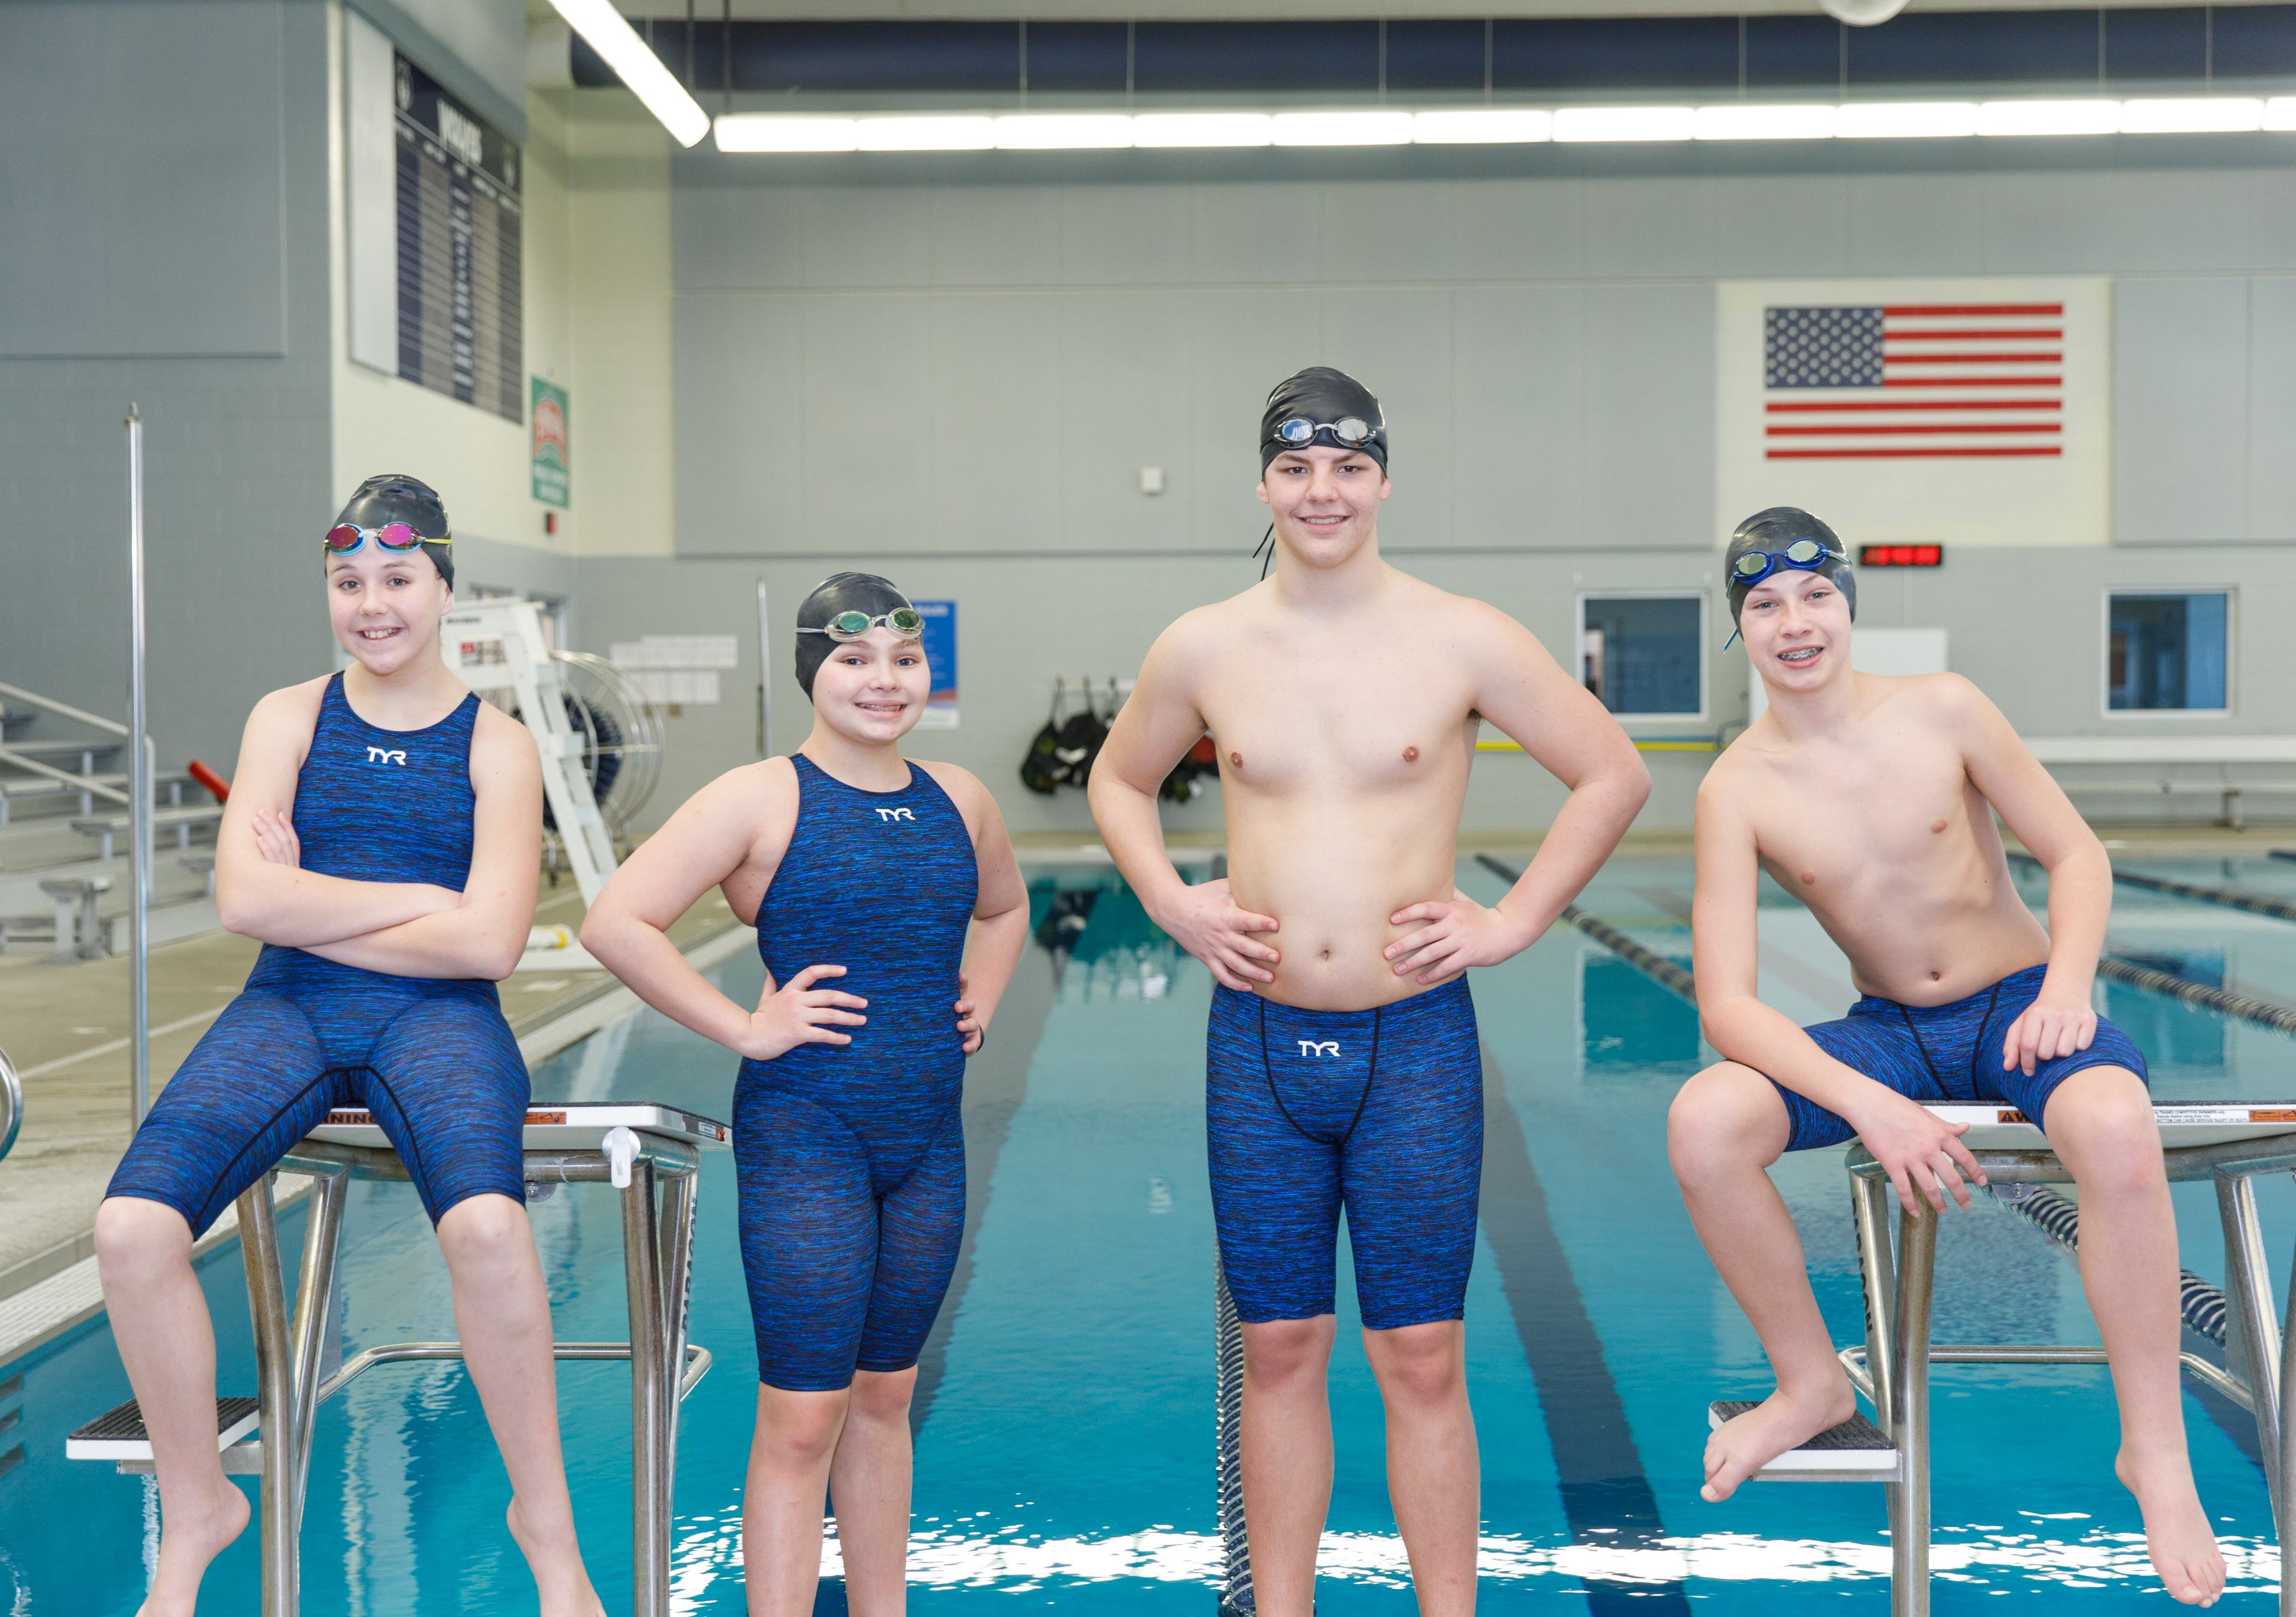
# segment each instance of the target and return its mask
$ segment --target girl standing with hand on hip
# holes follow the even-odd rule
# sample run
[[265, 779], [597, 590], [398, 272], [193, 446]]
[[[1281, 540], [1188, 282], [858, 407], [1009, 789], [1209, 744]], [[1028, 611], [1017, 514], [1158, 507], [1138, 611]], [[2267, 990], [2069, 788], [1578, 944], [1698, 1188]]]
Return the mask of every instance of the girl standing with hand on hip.
[[[964, 1058], [979, 1049], [1027, 939], [1028, 899], [996, 804], [975, 776], [954, 765], [905, 760], [897, 745], [921, 717], [930, 686], [919, 614], [890, 582], [870, 575], [840, 572], [813, 591], [798, 612], [796, 672], [816, 710], [814, 729], [798, 753], [734, 769], [690, 799], [617, 873], [587, 914], [583, 944], [653, 1007], [742, 1056], [734, 1111], [742, 1238], [762, 1383], [744, 1501], [743, 1550], [751, 1617], [799, 1617], [814, 1610], [825, 1489], [832, 1489], [849, 1606], [860, 1617], [889, 1617], [904, 1610], [912, 1459], [907, 1415], [920, 1354], [958, 1258], [966, 1198], [960, 1105]], [[729, 999], [685, 962], [665, 932], [712, 885], [757, 929], [767, 981], [754, 1012]]]

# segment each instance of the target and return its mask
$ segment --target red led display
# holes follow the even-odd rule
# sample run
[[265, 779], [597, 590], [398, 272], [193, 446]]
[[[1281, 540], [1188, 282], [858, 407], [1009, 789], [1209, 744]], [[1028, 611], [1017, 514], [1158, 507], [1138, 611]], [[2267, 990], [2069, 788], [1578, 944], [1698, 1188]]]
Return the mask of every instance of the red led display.
[[1942, 545], [1922, 545], [1862, 546], [1859, 554], [1859, 565], [1868, 567], [1894, 567], [1898, 566], [1932, 567], [1942, 565]]

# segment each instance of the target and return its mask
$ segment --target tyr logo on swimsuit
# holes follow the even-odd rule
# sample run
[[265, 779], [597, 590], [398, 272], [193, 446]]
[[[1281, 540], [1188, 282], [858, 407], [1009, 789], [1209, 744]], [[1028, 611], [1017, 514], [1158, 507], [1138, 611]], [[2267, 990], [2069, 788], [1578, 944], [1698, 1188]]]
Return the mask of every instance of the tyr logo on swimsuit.
[[370, 745], [366, 750], [369, 763], [393, 762], [403, 767], [407, 762], [407, 752], [403, 750], [387, 750]]
[[1301, 1039], [1298, 1041], [1302, 1059], [1310, 1055], [1336, 1059], [1341, 1054], [1341, 1047], [1337, 1041], [1318, 1041]]
[[874, 810], [879, 814], [882, 822], [906, 821], [914, 824], [913, 811], [907, 808], [878, 808]]

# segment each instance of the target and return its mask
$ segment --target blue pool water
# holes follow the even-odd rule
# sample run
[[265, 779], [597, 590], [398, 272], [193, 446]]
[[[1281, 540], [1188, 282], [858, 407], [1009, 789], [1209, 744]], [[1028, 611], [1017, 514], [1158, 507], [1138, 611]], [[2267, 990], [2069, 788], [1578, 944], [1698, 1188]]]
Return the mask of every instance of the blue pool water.
[[[1202, 1039], [1210, 983], [1113, 882], [1079, 870], [1035, 887], [1040, 938], [969, 1081], [967, 1129], [974, 1185], [969, 1248], [922, 1374], [912, 1600], [922, 1613], [1029, 1608], [1204, 1615], [1218, 1569], [1212, 1491], [1212, 1237], [1202, 1145]], [[1692, 1011], [1578, 934], [1561, 931], [1473, 983], [1493, 1084], [1482, 1239], [1468, 1301], [1467, 1343], [1484, 1463], [1484, 1610], [1792, 1612], [1882, 1599], [1889, 1565], [1878, 1487], [1752, 1485], [1722, 1506], [1696, 1498], [1707, 1399], [1767, 1390], [1758, 1343], [1696, 1244], [1663, 1160], [1665, 1104], [1704, 1055]], [[320, 1412], [303, 1542], [305, 1609], [316, 1615], [530, 1611], [530, 1581], [500, 1522], [508, 1486], [459, 1367], [378, 1369]], [[2132, 1504], [2111, 1477], [2115, 1416], [2103, 1370], [1952, 1367], [1935, 1373], [1936, 1610], [2040, 1593], [2095, 1611], [2159, 1604]], [[25, 1461], [0, 1475], [0, 1611], [12, 1617], [130, 1613], [140, 1599], [156, 1521], [146, 1482], [61, 1457], [64, 1432], [127, 1392], [101, 1325], [0, 1373], [0, 1421], [18, 1408]], [[718, 1362], [685, 1405], [674, 1545], [676, 1610], [741, 1612], [738, 1521], [755, 1373], [734, 1232], [731, 1156], [705, 1160], [692, 1328]], [[1946, 1223], [1939, 1264], [1939, 1339], [2094, 1342], [2073, 1266], [2020, 1218], [1986, 1199]], [[1408, 1581], [1381, 1477], [1382, 1413], [1349, 1318], [1343, 1318], [1333, 1391], [1340, 1473], [1323, 1561], [1325, 1613], [1409, 1612]], [[409, 1189], [356, 1186], [346, 1232], [347, 1344], [452, 1334], [442, 1263]], [[2106, 1008], [2147, 1047], [2163, 1097], [2296, 1096], [2296, 1041], [2106, 984]], [[539, 1070], [537, 1097], [652, 1099], [726, 1116], [734, 1060], [650, 1013], [635, 1014]], [[611, 1612], [628, 1610], [627, 1370], [613, 1365], [560, 1367], [570, 1468], [591, 1569]], [[2227, 986], [2296, 994], [2296, 926], [2122, 891], [2112, 930], [2117, 952], [2176, 959]], [[573, 1187], [532, 1208], [562, 1338], [625, 1335], [615, 1199]], [[2225, 1423], [2188, 1396], [2194, 1466], [2235, 1567], [2229, 1607], [2263, 1609], [2277, 1573], [2263, 1478]], [[1792, 1158], [1778, 1170], [1838, 1341], [1863, 1333], [1840, 1151]], [[1839, 1014], [1851, 996], [1841, 959], [1799, 905], [1777, 892], [1762, 912], [1763, 994], [1802, 1021]], [[1687, 961], [1687, 863], [1617, 860], [1582, 900], [1651, 947]], [[205, 1268], [230, 1391], [253, 1387], [236, 1248]], [[2178, 1190], [2186, 1266], [2216, 1280], [2223, 1268], [2209, 1189]], [[252, 1532], [210, 1573], [205, 1610], [255, 1609]], [[2285, 1180], [2259, 1186], [2278, 1273], [2286, 1273], [2296, 1195]], [[2209, 864], [2144, 867], [2187, 881], [2267, 884]], [[747, 955], [716, 969], [728, 993], [755, 995], [760, 967]], [[1467, 862], [1461, 884], [1488, 901], [1499, 881]]]

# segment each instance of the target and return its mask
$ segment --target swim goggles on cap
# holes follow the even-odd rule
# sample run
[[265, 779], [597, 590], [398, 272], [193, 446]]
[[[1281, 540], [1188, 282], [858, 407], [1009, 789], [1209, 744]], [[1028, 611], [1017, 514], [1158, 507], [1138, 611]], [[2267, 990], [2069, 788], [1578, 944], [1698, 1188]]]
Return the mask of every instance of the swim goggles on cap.
[[1749, 587], [1767, 579], [1782, 567], [1802, 570], [1819, 570], [1829, 559], [1846, 562], [1846, 555], [1825, 546], [1822, 542], [1806, 538], [1792, 542], [1783, 553], [1749, 551], [1742, 554], [1733, 566], [1730, 587]]
[[864, 639], [875, 627], [885, 627], [900, 638], [914, 640], [922, 639], [922, 617], [914, 608], [905, 606], [873, 618], [857, 610], [840, 612], [831, 618], [826, 624], [819, 628], [801, 627], [796, 632], [824, 634], [838, 643], [846, 643]]
[[407, 554], [426, 544], [452, 545], [449, 538], [434, 538], [419, 533], [411, 524], [393, 521], [373, 530], [348, 523], [340, 524], [328, 530], [323, 541], [328, 553], [346, 555], [358, 551], [369, 537], [374, 539], [380, 549], [398, 554]]
[[1289, 417], [1273, 428], [1270, 439], [1293, 448], [1304, 447], [1311, 444], [1319, 433], [1327, 433], [1341, 446], [1351, 448], [1362, 448], [1375, 438], [1380, 428], [1350, 415], [1334, 423], [1316, 423], [1305, 417]]

